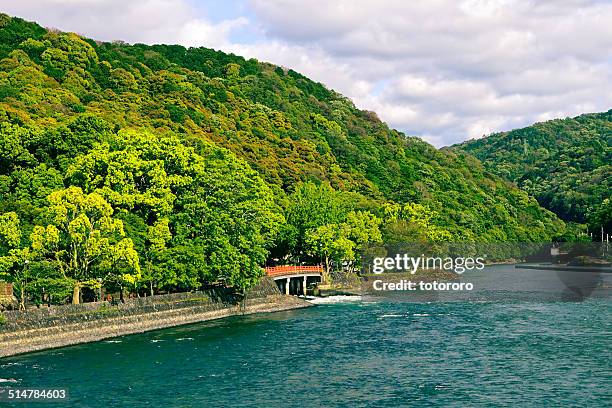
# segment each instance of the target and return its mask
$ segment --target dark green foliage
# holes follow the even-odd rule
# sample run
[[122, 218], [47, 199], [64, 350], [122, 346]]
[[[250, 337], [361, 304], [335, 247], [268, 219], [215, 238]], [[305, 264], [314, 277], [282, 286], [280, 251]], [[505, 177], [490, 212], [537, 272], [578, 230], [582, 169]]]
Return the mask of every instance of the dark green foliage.
[[38, 25], [27, 22], [19, 18], [12, 18], [4, 14], [0, 14], [0, 59], [5, 57], [21, 43], [21, 42], [30, 38], [37, 40], [43, 37], [47, 32], [46, 30]]
[[[408, 237], [429, 240], [506, 241], [542, 241], [564, 232], [564, 223], [520, 190], [485, 169], [472, 155], [451, 151], [439, 151], [423, 141], [390, 129], [372, 112], [358, 110], [349, 99], [291, 70], [205, 48], [97, 42], [76, 35], [46, 31], [37, 25], [1, 15], [0, 24], [0, 210], [17, 239], [0, 252], [0, 272], [27, 283], [34, 292], [46, 285], [57, 291], [54, 301], [66, 296], [66, 282], [80, 287], [132, 290], [139, 293], [172, 290], [187, 290], [217, 282], [243, 289], [257, 281], [267, 260], [292, 261], [298, 259], [357, 262], [357, 253], [367, 242]], [[111, 256], [94, 271], [85, 270], [78, 279], [63, 280], [54, 259], [73, 231], [48, 215], [49, 197], [56, 197], [55, 211], [69, 205], [60, 199], [67, 194], [108, 209], [103, 222], [112, 223], [99, 241], [126, 259]], [[80, 214], [80, 228], [87, 228], [86, 214]], [[70, 239], [80, 243], [84, 236], [76, 234]], [[37, 267], [23, 267], [29, 258]], [[382, 221], [392, 223], [391, 228], [381, 227]], [[113, 270], [110, 278], [101, 271]]]
[[525, 128], [492, 135], [482, 139], [469, 141], [455, 147], [468, 152], [482, 160], [487, 169], [514, 182], [521, 188], [537, 198], [540, 204], [554, 212], [563, 220], [589, 224], [592, 230], [598, 231], [602, 225], [609, 232], [612, 214], [609, 208], [609, 200], [612, 189], [612, 110], [603, 113], [582, 115], [578, 117], [548, 121]]

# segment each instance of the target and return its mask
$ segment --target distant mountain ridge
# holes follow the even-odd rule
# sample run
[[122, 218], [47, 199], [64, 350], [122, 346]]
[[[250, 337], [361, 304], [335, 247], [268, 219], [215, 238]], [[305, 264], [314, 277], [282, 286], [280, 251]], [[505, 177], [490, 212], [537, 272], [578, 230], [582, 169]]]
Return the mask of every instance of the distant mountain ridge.
[[585, 114], [572, 118], [551, 120], [520, 129], [490, 135], [481, 139], [472, 140], [453, 146], [453, 149], [468, 152], [481, 160], [487, 170], [511, 181], [537, 199], [541, 205], [556, 213], [562, 220], [588, 224], [596, 237], [603, 226], [606, 231], [611, 231], [612, 206], [610, 200], [612, 192], [612, 109], [606, 112]]

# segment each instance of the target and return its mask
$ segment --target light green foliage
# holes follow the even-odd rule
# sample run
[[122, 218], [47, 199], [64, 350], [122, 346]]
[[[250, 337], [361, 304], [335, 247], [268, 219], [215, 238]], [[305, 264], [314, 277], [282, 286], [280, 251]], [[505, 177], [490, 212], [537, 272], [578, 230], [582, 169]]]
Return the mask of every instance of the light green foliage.
[[435, 224], [439, 214], [424, 205], [416, 203], [408, 203], [403, 206], [399, 204], [389, 204], [384, 207], [384, 233], [386, 241], [395, 243], [424, 242], [446, 242], [453, 241], [453, 236], [451, 232]]
[[[602, 227], [605, 231], [612, 231], [612, 198], [605, 198], [600, 204], [594, 207], [591, 213], [590, 218], [590, 222], [594, 235], [598, 234]], [[598, 225], [600, 228], [598, 231]]]
[[230, 79], [235, 79], [239, 78], [240, 72], [240, 65], [233, 63], [231, 63], [226, 65], [226, 76]]
[[[229, 285], [248, 288], [261, 275], [260, 266], [266, 260], [267, 250], [272, 244], [283, 218], [270, 190], [254, 171], [232, 154], [209, 143], [198, 143], [197, 148], [184, 145], [180, 139], [172, 134], [156, 135], [145, 132], [125, 131], [95, 147], [91, 152], [76, 159], [68, 171], [68, 177], [74, 184], [83, 186], [88, 191], [99, 193], [115, 206], [136, 215], [149, 225], [147, 235], [148, 251], [156, 251], [156, 262], [164, 269], [162, 286], [198, 287], [201, 283], [219, 280]], [[176, 232], [171, 238], [169, 228]], [[181, 258], [179, 263], [172, 258]]]
[[[331, 278], [333, 269], [345, 269], [352, 273], [358, 262], [357, 256], [367, 245], [383, 242], [380, 228], [382, 220], [374, 215], [367, 211], [345, 211], [350, 202], [342, 197], [342, 193], [333, 191], [329, 186], [322, 186], [304, 185], [293, 195], [300, 198], [291, 205], [295, 214], [303, 214], [306, 209], [314, 210], [317, 206], [317, 201], [311, 202], [312, 198], [319, 199], [324, 203], [324, 209], [319, 209], [318, 225], [311, 222], [306, 222], [307, 218], [301, 219], [302, 224], [297, 226], [295, 230], [304, 229], [304, 245], [306, 254], [324, 262], [327, 278]], [[300, 218], [293, 218], [293, 222]]]
[[6, 122], [0, 124], [0, 169], [4, 172], [8, 173], [20, 165], [25, 166], [35, 163], [35, 157], [29, 152], [27, 148], [30, 144], [31, 136], [29, 131], [16, 125], [12, 125]]
[[170, 279], [169, 281], [165, 275], [166, 268], [162, 267], [162, 261], [168, 244], [172, 238], [172, 235], [169, 226], [169, 221], [166, 217], [157, 221], [151, 226], [147, 226], [146, 239], [146, 246], [143, 251], [143, 280], [148, 286], [152, 296], [154, 293], [154, 287], [168, 287], [175, 283]]
[[305, 241], [312, 255], [323, 258], [325, 266], [326, 275], [323, 280], [327, 281], [331, 276], [332, 272], [332, 261], [336, 261], [340, 266], [345, 260], [349, 262], [354, 261], [355, 255], [355, 243], [346, 237], [344, 233], [348, 232], [344, 225], [334, 224], [326, 224], [307, 231]]
[[69, 68], [69, 58], [68, 53], [60, 49], [56, 48], [48, 48], [42, 53], [41, 57], [46, 74], [47, 73], [51, 76], [57, 79], [61, 79], [65, 75]]
[[0, 215], [0, 278], [6, 280], [13, 281], [16, 279], [13, 269], [18, 259], [19, 249], [21, 241], [21, 235], [20, 222], [17, 214], [13, 212], [11, 212]]
[[344, 219], [349, 210], [350, 204], [347, 200], [348, 196], [336, 191], [328, 184], [315, 184], [310, 182], [299, 185], [294, 192], [288, 198], [288, 204], [286, 212], [287, 224], [282, 238], [289, 252], [298, 256], [302, 255], [306, 252], [305, 243], [306, 231], [328, 224], [338, 223]]
[[169, 219], [162, 219], [156, 222], [155, 222], [153, 226], [148, 227], [147, 236], [148, 240], [150, 244], [150, 250], [153, 252], [159, 252], [163, 251], [166, 247], [167, 243], [171, 240], [172, 236], [169, 227]]
[[[526, 194], [486, 170], [474, 157], [458, 152], [438, 150], [424, 142], [388, 128], [374, 113], [359, 110], [346, 98], [294, 71], [204, 48], [95, 42], [72, 34], [50, 32], [34, 24], [0, 14], [0, 214], [16, 214], [21, 242], [14, 247], [4, 246], [2, 256], [21, 254], [3, 269], [29, 276], [24, 286], [32, 299], [42, 299], [41, 288], [53, 288], [53, 300], [64, 301], [67, 287], [136, 291], [140, 294], [195, 289], [218, 282], [242, 290], [258, 281], [266, 261], [316, 263], [326, 254], [333, 269], [357, 267], [360, 252], [371, 243], [417, 238], [427, 241], [461, 240], [520, 241], [546, 240], [565, 231], [563, 223]], [[398, 205], [395, 215], [386, 214], [386, 207]]]
[[95, 287], [98, 282], [114, 282], [134, 284], [140, 276], [139, 256], [133, 247], [132, 239], [124, 237], [123, 225], [121, 221], [112, 217], [113, 211], [112, 206], [96, 193], [85, 194], [78, 186], [69, 188], [51, 193], [48, 198], [50, 206], [48, 210], [50, 223], [46, 228], [35, 227], [32, 237], [32, 248], [37, 252], [52, 256], [65, 277], [75, 282], [75, 297], [72, 302], [78, 303], [76, 292], [83, 286]]
[[[87, 154], [77, 157], [67, 172], [67, 177], [73, 184], [82, 186], [88, 192], [97, 192], [117, 208], [122, 208], [131, 211], [151, 212], [156, 215], [167, 214], [171, 211], [175, 197], [171, 189], [172, 185], [185, 184], [189, 182], [188, 177], [178, 174], [171, 177], [166, 173], [162, 152], [168, 147], [162, 138], [157, 145], [157, 140], [151, 135], [129, 132], [122, 132], [106, 143], [99, 144]], [[180, 143], [175, 143], [172, 150], [166, 151], [171, 156], [166, 160], [180, 160], [177, 156], [185, 157], [187, 148], [183, 148], [179, 152]]]
[[32, 277], [28, 265], [31, 257], [29, 249], [22, 246], [22, 236], [20, 222], [17, 214], [13, 212], [0, 214], [0, 278], [14, 283], [20, 295], [20, 309], [25, 310], [25, 290], [28, 280]]
[[345, 234], [347, 238], [354, 242], [356, 249], [360, 250], [366, 245], [378, 243], [382, 243], [382, 235], [380, 231], [380, 228], [382, 220], [374, 215], [366, 211], [351, 211], [347, 216], [346, 221], [341, 226], [341, 228], [346, 230]]
[[2, 254], [3, 254], [16, 247], [20, 244], [21, 237], [21, 233], [19, 225], [19, 219], [16, 213], [11, 212], [0, 215], [0, 249]]

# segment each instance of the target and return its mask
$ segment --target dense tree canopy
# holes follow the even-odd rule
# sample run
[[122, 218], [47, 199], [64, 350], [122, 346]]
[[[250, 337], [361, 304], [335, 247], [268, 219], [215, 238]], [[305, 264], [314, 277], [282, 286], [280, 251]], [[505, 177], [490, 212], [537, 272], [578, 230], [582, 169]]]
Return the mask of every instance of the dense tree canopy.
[[455, 147], [473, 154], [481, 159], [488, 170], [516, 183], [520, 188], [537, 198], [540, 204], [554, 212], [563, 220], [581, 223], [588, 223], [592, 230], [599, 231], [602, 225], [606, 231], [612, 231], [612, 212], [609, 205], [612, 189], [612, 110], [603, 113], [582, 115], [574, 118], [561, 119], [538, 123], [530, 127], [492, 135], [481, 139], [466, 142]]
[[[86, 286], [93, 291], [127, 289], [140, 294], [171, 290], [188, 290], [216, 283], [243, 289], [257, 281], [266, 262], [318, 262], [327, 257], [328, 271], [357, 266], [361, 249], [372, 243], [406, 240], [447, 241], [543, 241], [564, 233], [564, 223], [526, 194], [485, 169], [475, 157], [458, 151], [439, 151], [421, 140], [390, 129], [373, 113], [357, 109], [347, 98], [291, 70], [205, 48], [97, 42], [74, 34], [46, 30], [33, 23], [0, 14], [0, 229], [0, 273], [36, 298], [44, 286], [56, 302]], [[77, 263], [71, 263], [76, 250]]]

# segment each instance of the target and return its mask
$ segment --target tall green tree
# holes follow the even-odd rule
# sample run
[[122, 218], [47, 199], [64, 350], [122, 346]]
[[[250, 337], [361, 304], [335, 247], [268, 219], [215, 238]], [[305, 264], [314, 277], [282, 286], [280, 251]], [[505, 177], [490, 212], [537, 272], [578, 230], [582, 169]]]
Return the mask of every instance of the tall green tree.
[[424, 205], [416, 203], [407, 203], [403, 205], [394, 203], [385, 205], [383, 210], [384, 214], [384, 227], [383, 232], [386, 242], [393, 243], [424, 242], [448, 242], [454, 240], [453, 234], [446, 229], [437, 225], [436, 220], [439, 216], [437, 212]]
[[[88, 192], [99, 194], [115, 207], [135, 215], [141, 219], [148, 229], [143, 259], [151, 266], [148, 270], [155, 274], [153, 257], [164, 271], [156, 276], [165, 282], [157, 282], [163, 286], [175, 285], [183, 289], [193, 289], [207, 283], [219, 281], [231, 286], [245, 288], [255, 283], [261, 275], [261, 267], [264, 263], [284, 218], [272, 192], [262, 179], [244, 162], [228, 151], [205, 142], [198, 142], [191, 146], [175, 135], [167, 133], [155, 134], [145, 131], [124, 131], [95, 146], [90, 153], [77, 157], [67, 173], [70, 182], [83, 187]], [[164, 248], [156, 239], [161, 236], [165, 239]]]
[[331, 223], [306, 230], [305, 241], [308, 253], [316, 257], [320, 257], [324, 260], [325, 272], [324, 279], [328, 280], [333, 276], [334, 264], [338, 276], [344, 270], [349, 274], [354, 273], [359, 256], [368, 244], [382, 243], [382, 236], [380, 231], [381, 219], [366, 211], [352, 211], [347, 214], [345, 221], [340, 223]]
[[327, 183], [316, 184], [311, 182], [307, 182], [299, 185], [288, 198], [288, 205], [286, 211], [287, 226], [282, 237], [289, 252], [297, 258], [308, 253], [306, 238], [307, 231], [330, 224], [343, 222], [351, 208], [351, 204], [345, 195], [335, 190]]
[[20, 221], [17, 214], [13, 212], [0, 214], [0, 277], [17, 285], [20, 293], [19, 300], [19, 306], [20, 310], [25, 310], [26, 292], [26, 288], [29, 275], [28, 264], [29, 262], [27, 249], [22, 247], [22, 235], [20, 225]]
[[323, 281], [328, 283], [332, 280], [333, 272], [333, 260], [337, 265], [337, 269], [341, 269], [344, 261], [353, 261], [355, 257], [355, 243], [345, 236], [348, 232], [344, 225], [337, 224], [326, 224], [306, 231], [305, 241], [310, 255], [319, 256], [323, 258], [325, 268], [324, 270]]
[[151, 226], [147, 227], [146, 244], [141, 258], [144, 264], [143, 273], [143, 282], [147, 282], [150, 295], [153, 296], [155, 287], [165, 287], [177, 282], [170, 281], [166, 278], [165, 273], [166, 269], [163, 262], [164, 257], [168, 249], [168, 243], [172, 240], [172, 235], [169, 226], [169, 221], [166, 217], [157, 221]]
[[113, 210], [110, 204], [100, 195], [96, 193], [85, 194], [78, 186], [69, 188], [51, 193], [48, 198], [49, 204], [49, 224], [44, 228], [40, 226], [35, 228], [32, 239], [32, 247], [53, 257], [63, 275], [74, 282], [73, 303], [79, 303], [81, 290], [84, 287], [97, 288], [105, 282], [115, 282], [119, 284], [134, 284], [140, 277], [140, 267], [137, 253], [130, 238], [125, 238], [121, 220], [113, 218]]

